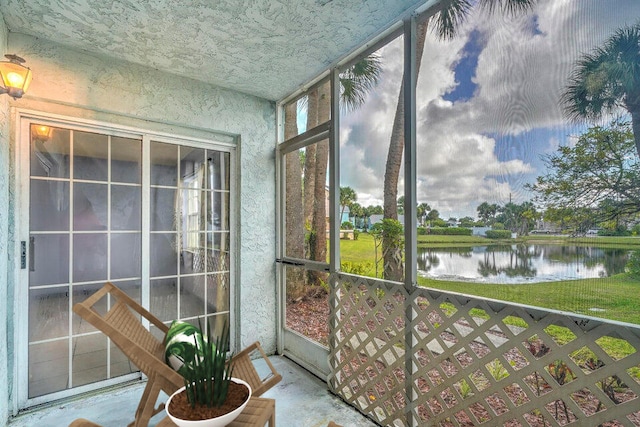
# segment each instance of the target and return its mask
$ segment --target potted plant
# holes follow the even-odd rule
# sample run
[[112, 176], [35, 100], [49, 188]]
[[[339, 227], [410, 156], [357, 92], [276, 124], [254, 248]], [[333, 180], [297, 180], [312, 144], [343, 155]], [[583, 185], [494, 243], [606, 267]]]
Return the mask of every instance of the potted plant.
[[194, 334], [195, 351], [174, 355], [183, 363], [180, 372], [184, 376], [185, 385], [170, 396], [166, 403], [165, 408], [168, 415], [175, 424], [181, 427], [220, 427], [225, 426], [234, 420], [242, 411], [251, 397], [251, 387], [244, 381], [232, 377], [233, 371], [233, 363], [227, 360], [226, 354], [229, 346], [229, 329], [225, 323], [222, 334], [214, 341], [209, 323], [207, 323], [207, 335]]

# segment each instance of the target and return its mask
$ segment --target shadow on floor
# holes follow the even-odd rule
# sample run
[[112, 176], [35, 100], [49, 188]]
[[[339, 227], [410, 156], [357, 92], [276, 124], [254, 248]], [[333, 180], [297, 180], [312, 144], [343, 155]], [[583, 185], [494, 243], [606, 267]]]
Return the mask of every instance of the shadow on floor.
[[[276, 399], [276, 427], [324, 427], [332, 420], [346, 427], [373, 427], [377, 425], [366, 418], [328, 391], [325, 383], [287, 358], [280, 356], [269, 357], [276, 369], [284, 377], [280, 383], [262, 396]], [[145, 384], [137, 383], [101, 394], [57, 404], [57, 405], [32, 411], [10, 420], [9, 427], [67, 427], [75, 418], [85, 418], [107, 427], [125, 427], [130, 423], [143, 390]], [[158, 414], [149, 424], [153, 427], [162, 418], [164, 414]]]

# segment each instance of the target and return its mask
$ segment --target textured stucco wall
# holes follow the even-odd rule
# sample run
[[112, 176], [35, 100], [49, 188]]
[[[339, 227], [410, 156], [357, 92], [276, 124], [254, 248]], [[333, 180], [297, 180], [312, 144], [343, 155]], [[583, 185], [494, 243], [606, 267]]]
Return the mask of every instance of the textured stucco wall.
[[[9, 237], [9, 191], [10, 163], [9, 156], [9, 114], [7, 97], [3, 95], [0, 99], [0, 254], [7, 254]], [[7, 346], [0, 346], [0, 383], [8, 385], [0, 388], [0, 423], [8, 418], [8, 395], [12, 379], [8, 377], [9, 368]], [[8, 279], [8, 256], [0, 256], [0, 301], [7, 301]], [[8, 343], [8, 328], [9, 318], [7, 314], [13, 311], [5, 304], [0, 304], [0, 337]], [[0, 57], [6, 53], [7, 35], [7, 29], [0, 14]]]
[[[170, 132], [181, 135], [204, 137], [209, 132], [221, 132], [238, 137], [239, 179], [240, 196], [239, 211], [240, 221], [239, 286], [241, 347], [255, 340], [260, 340], [268, 351], [275, 351], [276, 324], [275, 311], [275, 185], [275, 107], [272, 102], [136, 65], [115, 61], [68, 49], [58, 45], [29, 36], [10, 33], [7, 49], [24, 57], [34, 74], [30, 90], [24, 98], [10, 103], [15, 107], [73, 116]], [[3, 167], [0, 189], [4, 188], [6, 171]], [[6, 153], [0, 150], [0, 158], [5, 163]], [[4, 200], [0, 200], [0, 206], [5, 206]]]

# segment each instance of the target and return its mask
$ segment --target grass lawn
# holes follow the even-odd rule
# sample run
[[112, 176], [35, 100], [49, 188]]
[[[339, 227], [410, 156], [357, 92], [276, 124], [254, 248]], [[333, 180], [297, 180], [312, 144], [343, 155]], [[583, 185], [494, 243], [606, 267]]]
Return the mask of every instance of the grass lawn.
[[[528, 284], [492, 284], [437, 280], [420, 277], [418, 283], [423, 286], [484, 297], [559, 310], [636, 324], [640, 324], [640, 282], [624, 274], [613, 277], [581, 280], [573, 280]], [[340, 240], [342, 271], [375, 277], [375, 249], [373, 236], [366, 233], [360, 233], [358, 240]], [[640, 249], [640, 237], [590, 237], [572, 238], [560, 236], [532, 236], [525, 240], [529, 243], [562, 243], [598, 245]], [[505, 241], [498, 242], [475, 236], [429, 236], [418, 236], [419, 246], [438, 247], [471, 246], [481, 244], [504, 244]], [[526, 239], [520, 237], [520, 243]], [[509, 239], [511, 245], [515, 242]]]
[[[419, 285], [432, 288], [563, 311], [635, 324], [640, 324], [640, 282], [624, 274], [611, 277], [594, 279], [557, 281], [529, 284], [493, 284], [437, 280], [419, 277], [418, 281]], [[373, 237], [365, 233], [360, 233], [358, 240], [340, 240], [340, 246], [342, 271], [373, 277], [376, 277], [375, 264], [376, 251]], [[538, 243], [548, 243], [609, 246], [625, 249], [640, 249], [640, 238], [600, 237], [571, 238], [559, 236], [534, 236], [530, 238], [518, 238], [517, 242]], [[459, 247], [492, 244], [513, 244], [514, 240], [500, 241], [489, 241], [485, 238], [473, 236], [418, 236], [418, 245], [426, 247]], [[602, 337], [597, 342], [608, 354], [615, 358], [623, 358], [637, 351], [627, 341], [613, 337]], [[545, 329], [557, 343], [566, 343], [576, 338], [572, 331], [562, 326], [551, 325]], [[597, 357], [588, 350], [581, 349], [572, 356], [577, 361], [583, 361]], [[505, 318], [506, 323], [516, 326], [526, 327], [521, 318]], [[479, 309], [472, 309], [472, 316], [488, 318], [490, 315]], [[640, 380], [640, 368], [636, 367], [631, 374]], [[447, 304], [443, 304], [443, 308], [447, 310]]]

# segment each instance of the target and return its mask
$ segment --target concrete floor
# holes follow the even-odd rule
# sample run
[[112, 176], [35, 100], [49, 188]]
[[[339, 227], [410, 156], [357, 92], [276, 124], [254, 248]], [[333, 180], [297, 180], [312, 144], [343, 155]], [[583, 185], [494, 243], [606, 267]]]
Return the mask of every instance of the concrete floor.
[[[329, 393], [325, 383], [287, 358], [273, 355], [270, 359], [279, 373], [283, 376], [283, 380], [262, 396], [276, 399], [276, 426], [281, 427], [318, 427], [325, 426], [332, 420], [346, 427], [375, 427], [374, 423], [360, 414], [337, 397]], [[11, 420], [8, 427], [66, 427], [76, 418], [85, 418], [107, 427], [123, 427], [130, 423], [144, 386], [138, 383], [133, 385], [117, 388], [101, 394], [69, 401], [23, 414]], [[159, 414], [151, 420], [150, 427], [155, 426], [164, 415]], [[266, 367], [261, 367], [257, 361], [258, 371], [263, 372]]]

